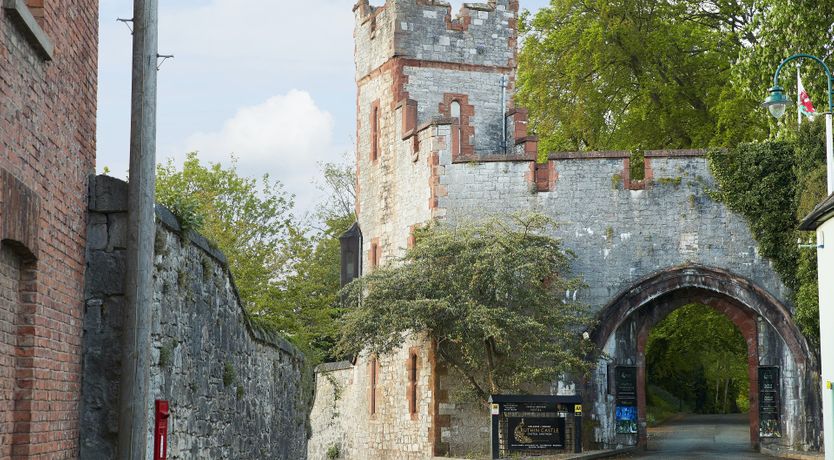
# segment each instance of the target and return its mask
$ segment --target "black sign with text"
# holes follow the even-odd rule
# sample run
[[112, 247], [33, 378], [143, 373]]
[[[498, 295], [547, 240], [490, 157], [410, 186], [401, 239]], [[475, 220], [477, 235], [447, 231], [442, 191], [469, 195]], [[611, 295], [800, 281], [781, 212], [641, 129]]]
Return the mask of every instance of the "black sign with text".
[[509, 440], [508, 447], [510, 451], [544, 450], [563, 449], [565, 442], [565, 419], [554, 417], [507, 417]]
[[781, 437], [780, 416], [780, 370], [777, 366], [758, 367], [759, 401], [759, 416], [760, 424], [759, 428], [761, 437]]

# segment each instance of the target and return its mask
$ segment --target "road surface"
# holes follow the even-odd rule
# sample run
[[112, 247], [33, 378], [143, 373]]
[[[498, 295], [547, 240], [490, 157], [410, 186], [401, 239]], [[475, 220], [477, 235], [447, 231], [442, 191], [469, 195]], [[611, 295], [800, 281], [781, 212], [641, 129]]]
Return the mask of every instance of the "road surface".
[[675, 459], [729, 459], [738, 460], [771, 458], [756, 452], [750, 448], [748, 415], [744, 414], [720, 415], [705, 415], [691, 414], [649, 430], [648, 445], [647, 451], [632, 455], [630, 458]]

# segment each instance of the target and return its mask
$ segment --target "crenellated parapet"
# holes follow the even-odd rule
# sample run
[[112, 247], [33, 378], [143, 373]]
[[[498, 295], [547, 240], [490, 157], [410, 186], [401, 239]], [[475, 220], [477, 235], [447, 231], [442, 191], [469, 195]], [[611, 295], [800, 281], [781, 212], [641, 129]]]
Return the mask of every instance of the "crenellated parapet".
[[486, 3], [466, 3], [456, 15], [448, 2], [437, 0], [387, 0], [385, 5], [374, 7], [366, 0], [360, 0], [354, 7], [356, 23], [355, 28], [357, 79], [363, 78], [390, 59], [395, 57], [445, 63], [506, 69], [514, 68], [516, 61], [518, 10], [518, 0], [496, 0]]

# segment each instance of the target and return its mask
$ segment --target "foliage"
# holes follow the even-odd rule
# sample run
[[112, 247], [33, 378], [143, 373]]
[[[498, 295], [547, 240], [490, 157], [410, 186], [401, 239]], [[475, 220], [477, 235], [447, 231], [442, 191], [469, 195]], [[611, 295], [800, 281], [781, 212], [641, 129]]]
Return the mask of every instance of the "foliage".
[[343, 292], [348, 307], [338, 348], [348, 353], [387, 353], [401, 345], [408, 333], [424, 334], [436, 343], [438, 355], [466, 379], [476, 394], [484, 401], [490, 393], [530, 390], [532, 385], [550, 382], [565, 374], [584, 374], [591, 365], [583, 359], [591, 350], [591, 343], [580, 338], [590, 323], [587, 306], [566, 299], [565, 292], [580, 288], [581, 282], [567, 275], [572, 257], [557, 240], [547, 235], [555, 223], [542, 215], [514, 216], [510, 225], [498, 220], [456, 225], [433, 224], [416, 232], [416, 242], [399, 263], [381, 267], [346, 286]]
[[[728, 318], [706, 306], [693, 304], [674, 311], [651, 331], [646, 350], [648, 380], [664, 389], [698, 412], [713, 413], [717, 412], [726, 413], [741, 409], [736, 406], [739, 395], [748, 396], [747, 345], [740, 333]], [[656, 396], [648, 399], [656, 400]]]
[[260, 318], [261, 322], [274, 329], [284, 331], [293, 342], [299, 346], [313, 365], [325, 361], [332, 361], [340, 358], [334, 347], [339, 334], [339, 320], [342, 314], [338, 296], [340, 285], [340, 248], [339, 237], [356, 221], [353, 213], [342, 216], [333, 216], [326, 221], [324, 230], [295, 245], [293, 257], [298, 261], [294, 266], [294, 271], [286, 280], [285, 289], [275, 293], [275, 304], [283, 307], [268, 311]]
[[234, 383], [237, 377], [235, 369], [231, 362], [227, 361], [224, 364], [222, 379], [224, 387], [228, 387]]
[[274, 291], [291, 270], [292, 261], [289, 256], [289, 247], [295, 239], [300, 238], [298, 229], [293, 226], [291, 212], [292, 198], [283, 191], [281, 184], [265, 175], [259, 180], [238, 176], [235, 162], [227, 169], [218, 164], [201, 165], [196, 152], [188, 154], [181, 170], [177, 170], [172, 160], [157, 167], [157, 201], [170, 208], [178, 215], [181, 223], [187, 223], [191, 230], [198, 231], [226, 254], [243, 302], [250, 311], [257, 315], [269, 309]]
[[286, 332], [290, 339], [302, 349], [312, 365], [325, 361], [332, 361], [340, 358], [335, 349], [342, 312], [338, 296], [341, 287], [340, 276], [340, 245], [339, 238], [356, 220], [354, 212], [355, 190], [355, 173], [353, 167], [346, 164], [326, 163], [321, 165], [323, 184], [319, 186], [327, 195], [328, 199], [318, 208], [316, 229], [292, 245], [292, 259], [297, 261], [282, 290], [275, 295], [275, 304], [282, 306], [263, 315], [261, 321], [279, 330]]
[[[327, 194], [328, 200], [319, 207], [313, 222], [298, 222], [291, 213], [293, 201], [283, 190], [281, 184], [265, 175], [259, 180], [243, 177], [237, 173], [235, 161], [227, 169], [219, 164], [202, 165], [196, 153], [190, 153], [179, 171], [171, 160], [157, 168], [157, 200], [168, 207], [178, 218], [184, 230], [198, 231], [225, 253], [244, 304], [258, 324], [283, 334], [303, 351], [313, 365], [324, 360], [337, 359], [332, 350], [338, 334], [338, 320], [341, 313], [336, 297], [340, 288], [339, 271], [339, 236], [354, 222], [355, 176], [352, 167], [345, 164], [326, 163], [322, 165], [322, 188]], [[183, 271], [177, 279], [184, 288], [189, 274]], [[208, 273], [204, 264], [204, 276]]]
[[794, 231], [798, 225], [795, 213], [796, 178], [793, 171], [794, 146], [784, 141], [744, 144], [726, 151], [714, 150], [708, 154], [712, 172], [720, 187], [712, 194], [730, 209], [746, 217], [753, 235], [758, 243], [761, 254], [772, 261], [775, 268], [788, 286], [794, 289], [796, 285], [795, 273], [798, 255]]
[[338, 459], [341, 454], [341, 450], [339, 445], [338, 444], [334, 444], [329, 447], [326, 453], [327, 459], [329, 460], [333, 460]]
[[802, 124], [793, 141], [775, 141], [741, 145], [734, 149], [710, 151], [708, 155], [711, 169], [720, 188], [712, 195], [746, 218], [763, 255], [772, 261], [783, 282], [792, 289], [796, 307], [795, 319], [806, 338], [813, 344], [818, 344], [819, 333], [816, 252], [812, 249], [799, 249], [796, 243], [798, 239], [807, 239], [807, 236], [797, 230], [799, 220], [808, 214], [826, 195], [824, 131], [823, 120], [819, 117], [815, 122]]
[[[834, 33], [830, 12], [834, 9], [834, 0], [811, 1], [749, 0], [706, 1], [694, 0], [551, 0], [550, 7], [541, 9], [535, 16], [523, 15], [521, 23], [523, 46], [519, 58], [518, 103], [530, 109], [532, 125], [541, 138], [543, 151], [730, 146], [767, 137], [769, 131], [776, 133], [777, 126], [759, 106], [772, 82], [772, 75], [781, 60], [798, 51], [815, 54], [825, 59], [831, 56]], [[809, 62], [802, 63], [806, 86], [819, 107], [824, 103], [825, 83], [819, 68]], [[780, 84], [790, 90], [796, 87], [792, 66], [783, 72]]]

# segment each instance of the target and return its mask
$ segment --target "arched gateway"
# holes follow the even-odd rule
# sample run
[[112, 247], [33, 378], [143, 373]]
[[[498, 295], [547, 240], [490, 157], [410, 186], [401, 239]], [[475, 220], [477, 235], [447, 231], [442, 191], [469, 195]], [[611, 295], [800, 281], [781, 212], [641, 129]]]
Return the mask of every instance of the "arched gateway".
[[[778, 444], [803, 448], [818, 448], [820, 436], [818, 418], [820, 404], [818, 367], [814, 355], [793, 320], [787, 307], [775, 297], [748, 279], [719, 268], [690, 264], [659, 271], [643, 278], [618, 294], [598, 313], [599, 322], [591, 335], [596, 344], [605, 351], [607, 358], [600, 361], [595, 379], [589, 384], [586, 393], [592, 401], [594, 416], [600, 423], [600, 435], [613, 444], [646, 445], [646, 370], [645, 353], [648, 336], [651, 329], [677, 308], [694, 303], [704, 304], [727, 316], [739, 330], [747, 343], [748, 355], [750, 440], [754, 446], [772, 444], [770, 436], [780, 438]], [[636, 401], [638, 417], [638, 435], [618, 434], [613, 423], [618, 402], [614, 372], [619, 366], [633, 367], [636, 371]], [[777, 426], [760, 420], [759, 368], [778, 369]]]
[[[413, 241], [413, 230], [433, 220], [457, 222], [536, 211], [559, 222], [553, 234], [576, 256], [571, 269], [588, 287], [565, 294], [588, 305], [601, 318], [593, 337], [608, 354], [584, 389], [586, 448], [602, 448], [638, 444], [645, 432], [645, 395], [643, 378], [635, 379], [634, 399], [638, 417], [637, 435], [618, 434], [615, 425], [617, 398], [614, 373], [620, 365], [644, 373], [643, 353], [649, 329], [672, 310], [691, 302], [704, 303], [726, 314], [747, 338], [751, 387], [751, 443], [782, 449], [816, 450], [820, 445], [818, 364], [792, 320], [791, 294], [767, 259], [761, 256], [745, 219], [714, 200], [710, 191], [716, 187], [704, 150], [645, 150], [640, 156], [624, 151], [551, 153], [542, 163], [536, 138], [528, 133], [527, 113], [513, 102], [517, 58], [519, 1], [499, 0], [467, 4], [458, 17], [442, 0], [388, 0], [377, 6], [358, 0], [355, 7], [357, 227], [343, 273], [364, 274], [401, 256]], [[458, 397], [466, 383], [436, 355], [432, 344], [418, 336], [387, 356], [358, 356], [353, 362], [329, 363], [318, 367], [309, 458], [325, 458], [334, 452], [351, 459], [425, 460], [437, 455], [485, 454], [489, 444], [489, 412], [485, 405]], [[774, 378], [768, 398], [767, 430], [780, 438], [759, 438], [758, 383], [759, 367]], [[553, 384], [553, 392], [571, 386]]]

